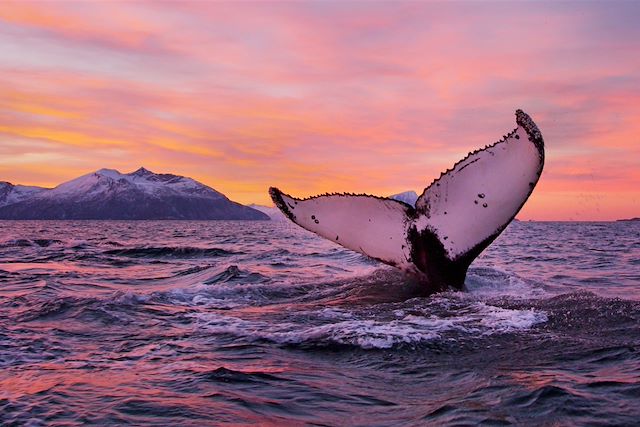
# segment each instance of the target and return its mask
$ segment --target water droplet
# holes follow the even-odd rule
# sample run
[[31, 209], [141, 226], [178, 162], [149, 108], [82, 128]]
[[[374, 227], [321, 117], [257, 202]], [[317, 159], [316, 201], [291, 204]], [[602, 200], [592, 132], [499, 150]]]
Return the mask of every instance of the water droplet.
[[480, 198], [485, 198], [485, 194], [483, 193], [479, 193], [478, 196]]
[[483, 207], [486, 208], [488, 206], [487, 203], [483, 203]]

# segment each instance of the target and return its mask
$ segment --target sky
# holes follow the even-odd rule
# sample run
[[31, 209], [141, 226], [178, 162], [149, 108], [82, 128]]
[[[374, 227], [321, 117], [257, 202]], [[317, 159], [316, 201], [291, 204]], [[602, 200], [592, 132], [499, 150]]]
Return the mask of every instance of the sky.
[[546, 141], [546, 166], [539, 184], [517, 218], [540, 220], [608, 220], [640, 215], [640, 2], [333, 2], [93, 1], [4, 1], [0, 3], [0, 179], [18, 184], [51, 186], [104, 167], [130, 172], [142, 166], [153, 171], [191, 176], [242, 203], [271, 204], [266, 189], [274, 185], [296, 197], [328, 192], [345, 192], [387, 195], [413, 189], [418, 193], [468, 152], [496, 141], [515, 127], [514, 111], [520, 107], [534, 118]]

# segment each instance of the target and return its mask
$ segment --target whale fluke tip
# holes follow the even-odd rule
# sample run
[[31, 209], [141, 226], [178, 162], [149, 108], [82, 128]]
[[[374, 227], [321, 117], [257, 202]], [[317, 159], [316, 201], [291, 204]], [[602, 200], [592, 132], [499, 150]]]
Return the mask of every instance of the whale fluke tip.
[[541, 133], [538, 127], [528, 114], [521, 109], [517, 109], [515, 115], [516, 113], [516, 123], [524, 129], [532, 142], [533, 142], [542, 154], [544, 150], [544, 141]]
[[274, 203], [290, 220], [295, 222], [296, 217], [295, 216], [283, 198], [284, 193], [275, 187], [269, 187], [269, 193], [271, 198]]

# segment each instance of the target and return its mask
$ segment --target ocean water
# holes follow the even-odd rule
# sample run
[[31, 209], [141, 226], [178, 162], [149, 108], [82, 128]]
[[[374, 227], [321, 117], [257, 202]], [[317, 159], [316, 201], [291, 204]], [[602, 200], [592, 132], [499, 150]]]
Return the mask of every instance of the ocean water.
[[284, 222], [7, 222], [0, 222], [0, 422], [4, 425], [210, 425], [233, 424], [300, 425], [638, 425], [640, 418], [640, 223], [514, 223], [472, 265], [465, 284], [468, 290], [421, 297], [420, 287], [402, 274]]

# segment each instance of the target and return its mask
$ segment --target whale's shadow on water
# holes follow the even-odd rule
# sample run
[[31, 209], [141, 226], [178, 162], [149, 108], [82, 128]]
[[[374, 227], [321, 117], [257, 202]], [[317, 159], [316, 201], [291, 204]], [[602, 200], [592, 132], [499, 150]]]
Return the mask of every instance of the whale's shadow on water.
[[303, 301], [334, 306], [361, 306], [391, 303], [400, 303], [414, 298], [427, 297], [434, 295], [417, 277], [406, 274], [396, 269], [382, 268], [368, 275], [340, 281], [319, 284], [315, 291], [302, 298]]
[[552, 295], [545, 290], [552, 288], [541, 283], [521, 278], [514, 274], [496, 269], [484, 267], [471, 268], [463, 289], [458, 290], [452, 287], [444, 291], [436, 292], [424, 283], [421, 277], [392, 268], [382, 267], [369, 274], [347, 279], [343, 279], [332, 282], [316, 283], [313, 290], [303, 297], [299, 301], [341, 306], [361, 306], [391, 303], [401, 303], [414, 299], [427, 303], [440, 297], [450, 296], [467, 297], [471, 299], [509, 296], [528, 297]]

